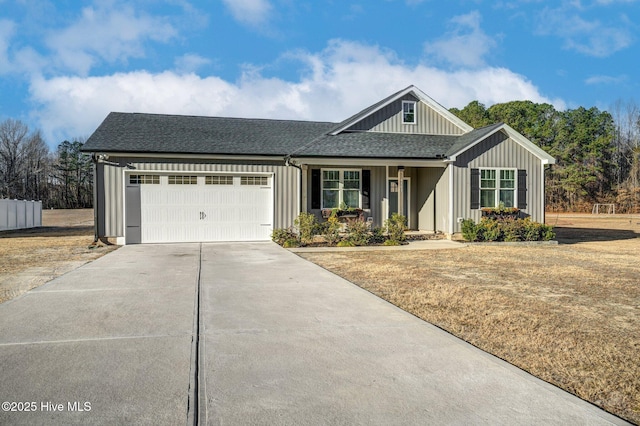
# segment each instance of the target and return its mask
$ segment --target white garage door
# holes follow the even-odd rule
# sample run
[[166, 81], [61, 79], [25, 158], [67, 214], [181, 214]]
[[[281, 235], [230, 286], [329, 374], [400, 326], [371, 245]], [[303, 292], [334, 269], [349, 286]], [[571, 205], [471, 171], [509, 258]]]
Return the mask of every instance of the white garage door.
[[246, 241], [269, 240], [272, 229], [273, 205], [272, 176], [244, 175], [161, 175], [157, 184], [140, 184], [140, 205], [141, 209], [140, 226], [142, 243], [186, 242], [231, 241]]

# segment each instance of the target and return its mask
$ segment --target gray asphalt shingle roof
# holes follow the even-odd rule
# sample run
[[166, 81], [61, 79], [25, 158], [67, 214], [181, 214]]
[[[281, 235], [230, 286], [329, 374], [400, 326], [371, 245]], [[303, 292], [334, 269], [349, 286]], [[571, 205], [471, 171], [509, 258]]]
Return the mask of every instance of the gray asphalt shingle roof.
[[334, 136], [327, 134], [336, 127], [336, 123], [283, 120], [228, 118], [130, 113], [110, 113], [84, 145], [83, 152], [117, 152], [175, 154], [248, 155], [311, 157], [393, 158], [435, 159], [445, 157], [459, 151], [495, 130], [500, 124], [474, 130], [461, 136], [368, 132], [344, 132]]
[[83, 146], [83, 151], [154, 153], [264, 155], [285, 156], [302, 145], [308, 143], [310, 139], [324, 134], [336, 124], [334, 123], [297, 121], [187, 116], [111, 112]]
[[462, 150], [474, 142], [483, 138], [490, 134], [503, 125], [503, 123], [497, 123], [481, 128], [472, 130], [472, 131], [457, 137], [455, 142], [449, 148], [446, 152], [446, 156], [452, 155]]

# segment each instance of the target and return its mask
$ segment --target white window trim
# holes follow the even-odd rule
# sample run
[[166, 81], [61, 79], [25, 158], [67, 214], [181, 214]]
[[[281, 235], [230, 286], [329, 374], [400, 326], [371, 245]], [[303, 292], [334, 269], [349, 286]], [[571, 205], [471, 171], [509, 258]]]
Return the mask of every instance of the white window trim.
[[[402, 123], [404, 124], [413, 125], [417, 124], [417, 102], [415, 101], [408, 101], [404, 100], [403, 102], [402, 100]], [[405, 115], [404, 108], [405, 104], [409, 104], [413, 105], [413, 118], [414, 118], [413, 122], [409, 122], [405, 121]]]
[[[516, 168], [485, 167], [483, 168], [479, 168], [480, 175], [479, 180], [479, 192], [480, 208], [497, 208], [500, 203], [500, 171], [507, 170], [514, 171], [514, 188], [505, 188], [510, 190], [513, 189], [514, 193], [514, 208], [517, 208], [518, 204], [518, 169]], [[496, 170], [496, 187], [497, 188], [493, 189], [494, 193], [494, 207], [482, 207], [482, 200], [481, 191], [483, 190], [482, 185], [482, 170]]]
[[330, 207], [325, 207], [324, 202], [324, 179], [323, 179], [325, 171], [338, 171], [340, 176], [339, 183], [339, 189], [338, 187], [339, 195], [338, 206], [342, 205], [343, 201], [344, 179], [344, 171], [355, 171], [359, 172], [359, 176], [358, 201], [358, 208], [362, 208], [362, 169], [342, 168], [322, 168], [321, 171], [320, 182], [321, 180], [321, 209], [325, 209]]

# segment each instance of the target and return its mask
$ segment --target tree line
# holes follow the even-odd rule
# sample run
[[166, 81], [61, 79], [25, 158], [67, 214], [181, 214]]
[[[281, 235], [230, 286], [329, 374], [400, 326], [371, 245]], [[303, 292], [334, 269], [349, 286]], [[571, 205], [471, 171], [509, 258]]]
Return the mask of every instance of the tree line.
[[548, 211], [590, 211], [594, 203], [615, 203], [618, 212], [640, 212], [640, 108], [632, 101], [626, 102], [618, 101], [612, 109], [613, 114], [594, 107], [587, 109], [583, 107], [558, 112], [551, 104], [539, 104], [528, 101], [519, 101], [497, 104], [487, 108], [477, 100], [460, 109], [449, 110], [476, 129], [499, 122], [504, 122], [536, 144], [556, 159], [556, 163], [546, 173], [546, 201]]
[[66, 141], [59, 144], [56, 150], [52, 152], [44, 140], [39, 130], [30, 130], [28, 126], [19, 120], [7, 119], [0, 123], [0, 198], [38, 200], [43, 202], [43, 208], [91, 208], [93, 201], [92, 187], [93, 183], [92, 163], [89, 156], [80, 152], [85, 141], [79, 139], [72, 142]]

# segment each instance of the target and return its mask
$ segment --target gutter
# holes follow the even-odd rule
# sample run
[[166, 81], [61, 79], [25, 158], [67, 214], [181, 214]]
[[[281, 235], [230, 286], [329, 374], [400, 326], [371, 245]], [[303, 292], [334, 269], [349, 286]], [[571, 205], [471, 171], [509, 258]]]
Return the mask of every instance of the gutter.
[[119, 165], [119, 164], [107, 161], [109, 157], [107, 154], [94, 152], [91, 156], [93, 167], [94, 182], [93, 183], [93, 199], [94, 221], [94, 241], [88, 248], [95, 248], [100, 240], [107, 245], [111, 244], [105, 239], [101, 239], [99, 235], [98, 213], [99, 211], [99, 199], [98, 192], [101, 185], [98, 173], [98, 163]]
[[94, 224], [94, 239], [92, 245], [97, 244], [98, 240], [98, 221], [97, 190], [97, 179], [98, 181], [97, 172], [97, 159], [95, 155], [91, 155], [92, 164], [93, 172], [93, 202]]
[[291, 158], [291, 154], [284, 157], [285, 167], [293, 167], [299, 169], [298, 176], [298, 180], [297, 184], [299, 193], [298, 206], [298, 215], [303, 211], [302, 205], [303, 201], [302, 186], [302, 172], [303, 170], [301, 166], [297, 165], [295, 161]]

